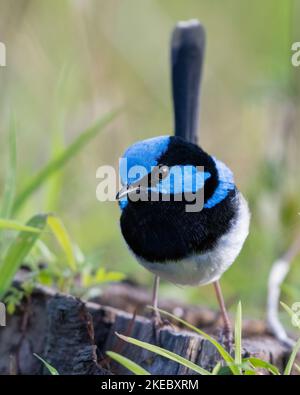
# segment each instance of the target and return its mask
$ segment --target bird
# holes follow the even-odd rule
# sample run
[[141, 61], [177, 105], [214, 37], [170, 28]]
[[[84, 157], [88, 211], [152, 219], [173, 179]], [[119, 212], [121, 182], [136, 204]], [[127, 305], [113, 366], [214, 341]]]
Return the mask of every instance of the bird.
[[[247, 202], [236, 186], [232, 172], [224, 163], [205, 152], [202, 148], [179, 137], [173, 136], [159, 136], [134, 143], [125, 151], [120, 171], [122, 187], [117, 196], [122, 211], [120, 221], [121, 231], [129, 249], [140, 264], [156, 276], [178, 285], [206, 285], [212, 283], [216, 284], [222, 275], [236, 259], [248, 234], [250, 218], [250, 214]], [[203, 208], [199, 211], [191, 212], [186, 210], [191, 201], [184, 197], [185, 192], [203, 193]], [[139, 173], [141, 168], [145, 169], [140, 178]], [[151, 194], [157, 197], [151, 200]], [[225, 321], [228, 327], [228, 317]], [[226, 327], [227, 333], [231, 329]]]
[[[219, 280], [223, 274], [232, 264], [238, 256], [249, 233], [250, 211], [246, 200], [236, 185], [233, 173], [228, 166], [214, 156], [209, 154], [197, 144], [198, 110], [199, 90], [205, 39], [204, 30], [197, 20], [180, 22], [174, 30], [171, 44], [172, 85], [173, 92], [175, 135], [163, 135], [135, 142], [124, 152], [121, 158], [119, 172], [122, 186], [116, 197], [121, 209], [120, 224], [121, 232], [129, 249], [139, 264], [154, 274], [154, 283], [152, 300], [155, 324], [161, 323], [158, 307], [158, 290], [160, 278], [178, 285], [193, 286], [214, 285], [223, 320], [224, 334], [228, 345], [232, 340], [232, 331]], [[195, 202], [198, 196], [202, 202], [196, 210], [191, 208], [193, 198]]]

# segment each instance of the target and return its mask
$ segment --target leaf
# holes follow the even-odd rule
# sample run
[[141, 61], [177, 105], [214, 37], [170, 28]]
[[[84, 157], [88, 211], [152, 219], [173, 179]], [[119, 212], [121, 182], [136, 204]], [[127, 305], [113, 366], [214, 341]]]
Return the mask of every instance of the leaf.
[[117, 353], [111, 351], [107, 351], [106, 353], [109, 357], [117, 362], [126, 368], [130, 371], [137, 375], [150, 375], [150, 373], [131, 360]]
[[268, 370], [268, 371], [274, 375], [280, 375], [279, 369], [277, 367], [270, 363], [258, 358], [252, 357], [248, 357], [250, 358], [245, 358], [244, 357], [243, 362], [248, 362], [255, 368], [260, 368]]
[[129, 337], [116, 333], [118, 337], [127, 342], [135, 345], [157, 354], [158, 355], [162, 356], [178, 363], [202, 375], [211, 375], [211, 373], [190, 361], [170, 351], [149, 343], [145, 342]]
[[[4, 257], [0, 263], [0, 299], [5, 293], [11, 284], [15, 274], [34, 245], [36, 241], [39, 237], [41, 233], [32, 233], [20, 231], [9, 247]], [[41, 231], [45, 228], [47, 221], [47, 215], [43, 214], [38, 214], [33, 217], [27, 222], [26, 226], [34, 227]]]
[[296, 358], [298, 352], [300, 348], [300, 337], [293, 348], [292, 352], [289, 359], [283, 374], [286, 375], [290, 375], [292, 370], [293, 365]]
[[35, 353], [32, 354], [41, 361], [49, 371], [51, 374], [52, 375], [59, 375], [58, 371], [46, 361], [37, 354]]
[[4, 191], [0, 216], [4, 218], [9, 218], [11, 214], [13, 203], [15, 197], [16, 177], [16, 130], [14, 117], [11, 122], [9, 136], [9, 155], [8, 168], [5, 182]]
[[114, 271], [108, 271], [104, 269], [106, 268], [99, 268], [96, 273], [95, 279], [95, 283], [99, 283], [97, 284], [108, 282], [115, 282], [123, 280], [125, 277], [125, 275], [123, 273]]
[[[230, 368], [233, 374], [238, 375], [239, 375], [239, 369], [235, 366], [234, 361], [234, 360], [231, 356], [225, 349], [222, 345], [217, 342], [214, 338], [208, 335], [204, 332], [193, 325], [174, 315], [166, 311], [159, 309], [157, 309], [158, 311], [167, 316], [168, 316], [181, 323], [192, 330], [199, 334], [215, 346], [220, 354], [226, 362]], [[149, 308], [153, 309], [153, 307], [149, 305]]]
[[83, 271], [82, 278], [82, 285], [86, 288], [105, 283], [112, 282], [117, 282], [121, 281], [125, 278], [125, 274], [124, 274], [120, 272], [112, 271], [107, 271], [105, 268], [101, 267], [95, 272], [97, 273], [93, 274], [92, 274], [88, 271]]
[[244, 375], [256, 375], [255, 371], [252, 370], [248, 370], [244, 372]]
[[13, 212], [16, 213], [31, 195], [51, 176], [58, 171], [71, 159], [90, 141], [120, 112], [117, 110], [115, 111], [111, 111], [89, 128], [85, 130], [82, 134], [78, 136], [76, 140], [68, 146], [42, 168], [30, 181], [20, 193], [17, 197], [13, 207]]
[[29, 232], [34, 233], [40, 233], [40, 230], [34, 227], [23, 225], [18, 223], [18, 222], [11, 220], [4, 219], [0, 219], [0, 229], [10, 230], [19, 231]]
[[57, 240], [64, 252], [66, 256], [69, 267], [74, 271], [78, 270], [77, 269], [77, 264], [74, 255], [72, 244], [69, 235], [62, 222], [58, 217], [52, 214], [48, 216], [47, 221], [48, 226], [50, 227]]
[[238, 305], [236, 314], [235, 327], [235, 364], [237, 365], [241, 365], [242, 363], [242, 309], [241, 302], [239, 302]]

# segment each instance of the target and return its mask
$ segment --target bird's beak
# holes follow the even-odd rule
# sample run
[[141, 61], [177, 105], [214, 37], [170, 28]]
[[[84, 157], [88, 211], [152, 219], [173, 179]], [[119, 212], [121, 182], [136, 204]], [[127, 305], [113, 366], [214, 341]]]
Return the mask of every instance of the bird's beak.
[[125, 185], [127, 186], [123, 186], [117, 194], [116, 196], [116, 200], [120, 200], [123, 197], [129, 194], [140, 190], [140, 186], [135, 186]]

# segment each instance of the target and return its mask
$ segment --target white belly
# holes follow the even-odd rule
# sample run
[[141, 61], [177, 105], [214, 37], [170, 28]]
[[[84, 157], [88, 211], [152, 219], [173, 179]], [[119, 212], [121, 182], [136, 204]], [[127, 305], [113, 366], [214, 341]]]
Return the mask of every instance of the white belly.
[[239, 211], [237, 216], [229, 231], [220, 238], [217, 244], [213, 249], [198, 255], [194, 255], [179, 261], [173, 261], [161, 263], [155, 263], [149, 262], [137, 257], [140, 264], [150, 271], [164, 279], [177, 284], [186, 285], [203, 285], [211, 283], [219, 279], [224, 272], [230, 267], [238, 255], [248, 234], [250, 219], [250, 215], [247, 203], [241, 194], [239, 194]]

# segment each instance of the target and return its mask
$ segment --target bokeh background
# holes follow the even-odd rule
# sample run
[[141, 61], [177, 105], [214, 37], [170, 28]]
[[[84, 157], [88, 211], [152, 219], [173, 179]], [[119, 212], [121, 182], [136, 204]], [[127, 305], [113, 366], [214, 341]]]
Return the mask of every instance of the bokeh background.
[[[249, 201], [252, 213], [251, 233], [242, 252], [234, 265], [222, 278], [227, 302], [234, 303], [241, 298], [246, 313], [261, 317], [265, 312], [267, 278], [272, 262], [285, 251], [300, 230], [299, 129], [300, 69], [291, 65], [291, 44], [300, 40], [300, 2], [289, 0], [240, 1], [236, 0], [83, 0], [0, 0], [0, 40], [7, 46], [7, 66], [0, 68], [0, 151], [1, 155], [0, 190], [3, 189], [7, 160], [7, 139], [12, 117], [15, 121], [17, 137], [17, 189], [21, 190], [30, 177], [73, 140], [87, 127], [111, 109], [124, 106], [122, 113], [99, 135], [31, 197], [15, 219], [24, 221], [37, 212], [55, 211], [62, 219], [72, 238], [88, 258], [101, 267], [125, 273], [127, 278], [150, 289], [151, 275], [136, 263], [127, 250], [119, 231], [119, 209], [116, 202], [98, 203], [95, 194], [97, 183], [95, 175], [97, 167], [104, 164], [117, 165], [119, 157], [125, 148], [136, 140], [173, 132], [169, 61], [169, 35], [178, 20], [198, 18], [207, 30], [207, 46], [201, 97], [200, 141], [203, 148], [227, 163], [234, 171], [237, 183]], [[211, 287], [195, 288], [181, 288], [162, 282], [161, 293], [165, 296], [195, 304], [215, 306], [215, 299]], [[300, 260], [294, 264], [284, 285], [282, 298], [289, 303], [300, 299]]]

